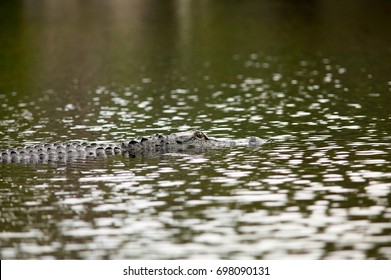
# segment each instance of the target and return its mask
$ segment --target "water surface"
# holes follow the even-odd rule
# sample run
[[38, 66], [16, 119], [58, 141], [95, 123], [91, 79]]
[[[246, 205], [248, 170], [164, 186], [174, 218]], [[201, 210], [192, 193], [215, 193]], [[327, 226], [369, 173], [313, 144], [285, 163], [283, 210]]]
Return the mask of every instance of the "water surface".
[[70, 140], [115, 141], [142, 135], [200, 129], [216, 137], [238, 138], [253, 135], [274, 141], [259, 148], [240, 147], [210, 151], [202, 154], [130, 158], [121, 157], [45, 165], [0, 164], [0, 259], [169, 259], [196, 258], [221, 259], [391, 259], [391, 246], [390, 87], [391, 30], [388, 23], [391, 7], [389, 1], [342, 1], [224, 1], [117, 1], [88, 2], [70, 1], [19, 1], [0, 5], [0, 147]]

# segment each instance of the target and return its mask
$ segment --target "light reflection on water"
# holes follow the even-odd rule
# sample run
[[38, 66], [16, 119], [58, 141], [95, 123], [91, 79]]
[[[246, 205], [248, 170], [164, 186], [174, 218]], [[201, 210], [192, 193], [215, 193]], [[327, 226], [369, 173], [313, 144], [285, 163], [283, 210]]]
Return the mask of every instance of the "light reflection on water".
[[[147, 158], [141, 159], [116, 158], [50, 168], [43, 166], [17, 166], [25, 175], [11, 182], [14, 167], [2, 166], [3, 182], [9, 182], [9, 188], [1, 195], [3, 202], [8, 192], [8, 205], [3, 204], [2, 219], [8, 229], [0, 234], [3, 258], [232, 258], [260, 258], [273, 259], [294, 258], [317, 259], [349, 258], [360, 259], [371, 257], [389, 258], [389, 251], [385, 245], [390, 243], [390, 211], [389, 206], [390, 186], [387, 182], [391, 173], [361, 169], [355, 171], [341, 163], [337, 153], [341, 146], [331, 145], [315, 149], [313, 141], [310, 153], [293, 140], [287, 142], [270, 144], [262, 149], [236, 148], [209, 152], [201, 155], [164, 156], [154, 159]], [[357, 151], [344, 152], [344, 157], [354, 157]], [[23, 220], [12, 218], [18, 213]], [[357, 153], [362, 156], [367, 154], [367, 150]], [[318, 169], [317, 173], [311, 170], [311, 165]], [[382, 153], [369, 154], [382, 157]], [[362, 165], [368, 169], [372, 165]]]
[[[384, 48], [378, 49], [379, 57], [355, 53], [363, 62], [337, 52], [327, 57], [326, 52], [291, 52], [291, 42], [278, 31], [276, 41], [263, 39], [256, 27], [252, 41], [262, 38], [261, 43], [267, 45], [262, 52], [242, 50], [238, 52], [221, 38], [217, 43], [229, 49], [222, 54], [197, 52], [197, 60], [192, 62], [191, 49], [204, 47], [202, 43], [192, 45], [190, 36], [182, 56], [167, 54], [154, 39], [158, 35], [152, 31], [144, 43], [154, 45], [150, 51], [141, 50], [140, 45], [132, 45], [139, 57], [124, 51], [130, 58], [120, 66], [131, 69], [123, 73], [110, 63], [104, 66], [118, 76], [118, 82], [104, 82], [106, 72], [97, 71], [98, 79], [86, 84], [77, 80], [64, 84], [61, 78], [48, 75], [53, 66], [28, 71], [53, 79], [60, 84], [57, 88], [46, 88], [41, 92], [8, 89], [0, 92], [0, 125], [1, 147], [71, 139], [78, 140], [117, 141], [135, 136], [180, 131], [199, 128], [215, 136], [236, 138], [254, 135], [274, 141], [258, 148], [239, 147], [212, 151], [195, 155], [164, 155], [156, 157], [126, 158], [118, 157], [44, 165], [0, 165], [0, 258], [113, 259], [135, 258], [156, 259], [192, 258], [277, 259], [391, 259], [391, 173], [389, 156], [391, 148], [389, 99], [390, 81], [386, 75], [389, 65], [381, 61]], [[66, 66], [60, 55], [53, 63]], [[91, 65], [87, 63], [79, 67], [86, 73]], [[92, 56], [101, 57], [91, 48]], [[286, 53], [281, 45], [289, 46]], [[377, 43], [366, 39], [368, 45]], [[161, 56], [150, 55], [162, 52]]]

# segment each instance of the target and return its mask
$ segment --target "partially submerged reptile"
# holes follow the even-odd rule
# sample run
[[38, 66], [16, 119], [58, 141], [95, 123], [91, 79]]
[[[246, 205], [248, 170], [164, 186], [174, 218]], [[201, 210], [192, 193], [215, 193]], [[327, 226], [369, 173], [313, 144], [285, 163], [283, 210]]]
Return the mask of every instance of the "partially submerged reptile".
[[180, 132], [167, 135], [157, 134], [149, 136], [135, 138], [118, 143], [106, 144], [104, 143], [100, 144], [88, 142], [63, 142], [49, 143], [13, 148], [3, 149], [0, 153], [0, 163], [28, 163], [33, 164], [55, 162], [67, 162], [76, 159], [103, 157], [114, 155], [122, 155], [127, 157], [146, 156], [171, 153], [195, 153], [204, 151], [215, 148], [235, 146], [256, 146], [264, 144], [266, 141], [254, 136], [242, 139], [221, 139], [210, 137], [198, 129], [193, 131]]

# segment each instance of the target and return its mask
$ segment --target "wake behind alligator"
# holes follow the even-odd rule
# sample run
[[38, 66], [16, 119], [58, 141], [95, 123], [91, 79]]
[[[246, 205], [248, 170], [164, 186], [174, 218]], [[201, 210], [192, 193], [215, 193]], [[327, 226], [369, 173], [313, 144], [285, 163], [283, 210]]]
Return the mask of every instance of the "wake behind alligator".
[[234, 146], [258, 146], [267, 142], [258, 137], [253, 136], [243, 139], [220, 139], [211, 137], [199, 130], [192, 131], [180, 132], [167, 135], [157, 134], [135, 138], [118, 143], [106, 144], [100, 144], [89, 142], [64, 142], [48, 143], [1, 150], [0, 158], [0, 162], [5, 164], [10, 163], [40, 164], [55, 162], [71, 162], [77, 159], [83, 159], [121, 155], [126, 157], [147, 156], [154, 156], [163, 154], [176, 153], [190, 154], [203, 152], [207, 150], [218, 148]]

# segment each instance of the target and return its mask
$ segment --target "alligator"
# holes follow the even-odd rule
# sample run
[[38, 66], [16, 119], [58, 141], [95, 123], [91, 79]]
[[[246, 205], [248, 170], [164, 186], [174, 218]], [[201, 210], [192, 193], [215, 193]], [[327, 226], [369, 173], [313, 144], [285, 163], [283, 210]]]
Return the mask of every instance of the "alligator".
[[74, 141], [66, 142], [47, 143], [7, 149], [1, 150], [0, 155], [0, 163], [20, 163], [33, 164], [59, 162], [71, 162], [76, 159], [83, 159], [101, 157], [106, 157], [112, 155], [121, 155], [127, 157], [146, 156], [177, 153], [186, 154], [197, 153], [216, 148], [236, 146], [258, 146], [263, 144], [267, 141], [255, 136], [248, 137], [244, 139], [220, 139], [208, 136], [207, 134], [199, 130], [191, 130], [193, 131], [180, 132], [167, 135], [157, 134], [135, 138], [118, 143], [111, 144]]

